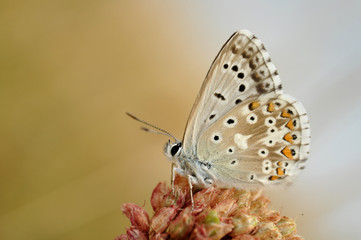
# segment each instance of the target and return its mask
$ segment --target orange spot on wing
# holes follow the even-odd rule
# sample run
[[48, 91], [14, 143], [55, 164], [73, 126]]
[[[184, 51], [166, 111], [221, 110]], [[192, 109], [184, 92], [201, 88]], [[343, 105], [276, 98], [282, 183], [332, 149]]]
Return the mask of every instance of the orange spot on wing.
[[287, 127], [291, 130], [295, 129], [294, 128], [294, 125], [292, 120], [291, 120], [286, 124], [286, 128]]
[[288, 142], [291, 143], [293, 143], [293, 138], [291, 134], [289, 133], [287, 133], [284, 137], [283, 139]]
[[292, 159], [293, 159], [292, 152], [291, 154], [291, 149], [288, 147], [286, 147], [281, 151], [287, 158]]
[[283, 165], [281, 161], [279, 161], [278, 163], [277, 161], [277, 166], [281, 166], [280, 167]]
[[275, 107], [274, 103], [272, 102], [271, 101], [268, 105], [267, 111], [269, 112], [273, 112]]
[[279, 177], [277, 176], [271, 176], [270, 175], [269, 180], [273, 181], [279, 179]]
[[281, 113], [281, 117], [287, 118], [291, 118], [291, 114], [290, 113], [289, 114], [287, 110], [283, 110], [282, 115]]
[[280, 169], [282, 168], [277, 168], [276, 171], [277, 175], [281, 176], [285, 174], [284, 170]]
[[251, 111], [252, 110], [253, 110], [259, 107], [260, 105], [261, 104], [257, 101], [253, 102], [252, 102], [249, 107]]

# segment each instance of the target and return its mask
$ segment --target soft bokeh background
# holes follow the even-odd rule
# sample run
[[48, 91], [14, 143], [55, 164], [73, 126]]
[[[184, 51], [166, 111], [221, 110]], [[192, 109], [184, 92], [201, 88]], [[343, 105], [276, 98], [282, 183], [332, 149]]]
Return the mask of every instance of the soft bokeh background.
[[128, 221], [121, 213], [120, 205], [125, 202], [134, 202], [150, 209], [149, 198], [153, 187], [161, 180], [170, 180], [170, 166], [162, 152], [165, 137], [145, 133], [139, 130], [139, 124], [124, 115], [128, 111], [171, 132], [181, 138], [190, 109], [211, 62], [223, 44], [234, 31], [245, 28], [254, 32], [265, 44], [280, 74], [286, 92], [302, 100], [310, 115], [312, 131], [312, 152], [306, 169], [291, 188], [286, 191], [272, 192], [273, 206], [284, 214], [296, 218], [300, 234], [309, 239], [359, 239], [361, 200], [360, 188], [361, 154], [360, 150], [361, 118], [361, 1], [355, 1], [115, 1], [69, 1], [71, 0], [0, 1], [0, 239], [26, 239], [31, 240], [54, 239], [111, 239], [125, 231]]

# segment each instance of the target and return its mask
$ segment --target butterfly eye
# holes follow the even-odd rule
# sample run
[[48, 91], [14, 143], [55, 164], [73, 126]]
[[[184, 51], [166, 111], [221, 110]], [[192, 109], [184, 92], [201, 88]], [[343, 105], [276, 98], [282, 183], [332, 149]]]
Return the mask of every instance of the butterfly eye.
[[179, 152], [181, 148], [181, 144], [179, 143], [174, 145], [171, 147], [171, 148], [170, 152], [172, 156], [175, 156], [178, 152], [179, 154]]

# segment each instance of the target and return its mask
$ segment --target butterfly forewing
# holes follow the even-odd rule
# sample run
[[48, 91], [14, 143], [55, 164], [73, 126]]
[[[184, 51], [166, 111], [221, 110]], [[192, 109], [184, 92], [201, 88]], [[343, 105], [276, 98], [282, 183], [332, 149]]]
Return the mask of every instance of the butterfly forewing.
[[187, 156], [197, 156], [197, 151], [196, 147], [199, 139], [205, 130], [232, 109], [241, 103], [249, 99], [267, 94], [272, 94], [275, 96], [281, 93], [281, 83], [277, 72], [271, 61], [268, 53], [259, 39], [247, 30], [243, 30], [233, 34], [220, 51], [213, 63], [208, 73], [189, 117], [183, 140], [184, 151]]

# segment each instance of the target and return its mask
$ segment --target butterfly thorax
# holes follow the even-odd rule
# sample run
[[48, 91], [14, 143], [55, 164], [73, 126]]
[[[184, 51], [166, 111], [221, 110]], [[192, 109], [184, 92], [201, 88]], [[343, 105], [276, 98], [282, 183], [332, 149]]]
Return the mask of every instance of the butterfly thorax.
[[175, 171], [179, 174], [189, 178], [193, 185], [201, 188], [205, 188], [210, 187], [213, 183], [214, 177], [210, 174], [209, 169], [212, 167], [209, 163], [201, 161], [195, 156], [189, 156], [184, 152], [182, 147], [182, 143], [178, 141], [174, 143], [167, 142], [165, 148], [165, 153], [168, 158], [171, 162], [175, 164]]

